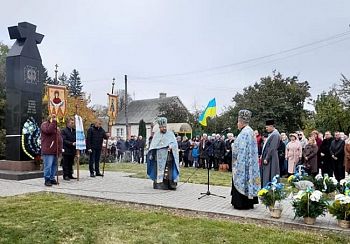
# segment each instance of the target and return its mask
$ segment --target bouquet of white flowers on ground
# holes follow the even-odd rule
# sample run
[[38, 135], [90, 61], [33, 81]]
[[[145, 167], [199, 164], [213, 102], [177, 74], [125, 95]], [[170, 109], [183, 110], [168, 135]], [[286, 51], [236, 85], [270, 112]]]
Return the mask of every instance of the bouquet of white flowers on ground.
[[312, 188], [308, 188], [308, 189], [304, 191], [302, 190], [297, 193], [293, 198], [293, 202], [292, 203], [295, 213], [295, 217], [308, 217], [315, 218], [321, 215], [325, 215], [326, 210], [328, 205], [328, 203], [324, 196], [322, 192], [317, 190], [313, 190]]

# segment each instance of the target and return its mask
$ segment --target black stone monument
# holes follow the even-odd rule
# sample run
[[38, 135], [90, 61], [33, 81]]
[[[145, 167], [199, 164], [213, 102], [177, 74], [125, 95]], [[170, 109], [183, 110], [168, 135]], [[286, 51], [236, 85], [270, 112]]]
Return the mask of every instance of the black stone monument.
[[36, 33], [36, 26], [27, 22], [22, 22], [17, 25], [8, 28], [9, 34], [11, 39], [16, 39], [16, 41], [9, 51], [6, 61], [6, 86], [7, 100], [6, 119], [5, 123], [6, 129], [6, 159], [12, 161], [22, 161], [30, 159], [22, 149], [21, 142], [22, 129], [25, 123], [29, 118], [34, 121], [40, 126], [42, 119], [42, 91], [43, 86], [41, 78], [43, 71], [42, 60], [37, 45], [41, 43], [44, 35]]

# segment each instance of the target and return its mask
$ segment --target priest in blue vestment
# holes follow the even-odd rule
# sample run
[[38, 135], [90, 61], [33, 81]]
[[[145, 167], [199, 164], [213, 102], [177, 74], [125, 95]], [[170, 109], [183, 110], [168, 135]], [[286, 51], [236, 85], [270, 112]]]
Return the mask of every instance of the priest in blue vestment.
[[159, 126], [159, 131], [154, 134], [147, 156], [147, 174], [149, 178], [153, 180], [153, 188], [156, 189], [172, 190], [176, 190], [177, 183], [179, 179], [179, 160], [178, 145], [174, 133], [170, 131], [167, 131], [167, 120], [165, 117], [161, 117], [156, 120]]
[[249, 125], [252, 113], [248, 110], [240, 110], [238, 116], [237, 128], [241, 131], [232, 146], [232, 189], [231, 193], [232, 197], [231, 203], [235, 209], [254, 209], [254, 204], [258, 204], [258, 199], [257, 194], [261, 187], [261, 182], [258, 161], [258, 150], [257, 143], [254, 131]]

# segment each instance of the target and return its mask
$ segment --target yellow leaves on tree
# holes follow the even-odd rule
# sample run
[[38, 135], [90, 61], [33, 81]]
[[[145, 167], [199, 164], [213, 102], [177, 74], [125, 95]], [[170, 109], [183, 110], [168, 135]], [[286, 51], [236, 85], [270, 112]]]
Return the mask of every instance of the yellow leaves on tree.
[[[81, 97], [77, 98], [69, 96], [67, 98], [67, 112], [66, 117], [74, 117], [75, 113], [82, 117], [84, 125], [84, 130], [86, 130], [90, 127], [91, 123], [94, 123], [96, 119], [96, 114], [95, 116], [94, 112], [91, 107], [89, 107], [90, 100], [90, 96], [86, 97]], [[65, 125], [66, 124], [61, 121], [60, 122], [60, 127], [64, 127]]]

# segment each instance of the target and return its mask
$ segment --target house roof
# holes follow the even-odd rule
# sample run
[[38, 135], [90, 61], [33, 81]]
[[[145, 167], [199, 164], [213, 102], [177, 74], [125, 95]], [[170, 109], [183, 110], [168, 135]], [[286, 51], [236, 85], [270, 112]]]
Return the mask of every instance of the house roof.
[[[164, 102], [166, 103], [170, 103], [174, 101], [178, 103], [181, 106], [185, 107], [181, 101], [178, 96], [166, 97], [151, 99], [137, 100], [131, 101], [128, 105], [128, 124], [138, 124], [142, 118], [146, 123], [153, 123], [159, 114], [159, 104]], [[126, 124], [125, 117], [125, 108], [124, 110], [119, 111], [116, 122], [116, 124]]]

